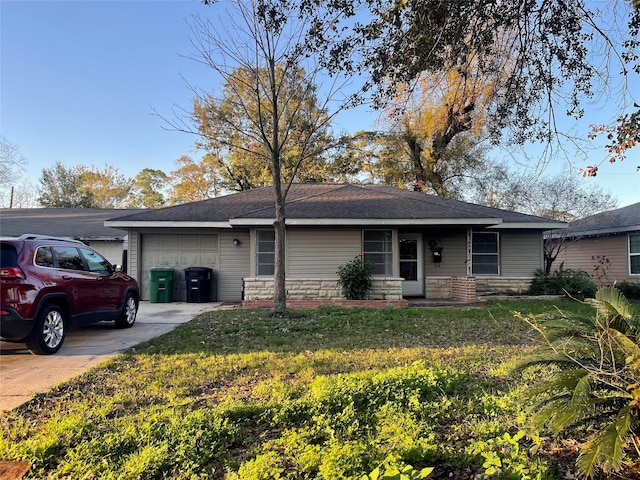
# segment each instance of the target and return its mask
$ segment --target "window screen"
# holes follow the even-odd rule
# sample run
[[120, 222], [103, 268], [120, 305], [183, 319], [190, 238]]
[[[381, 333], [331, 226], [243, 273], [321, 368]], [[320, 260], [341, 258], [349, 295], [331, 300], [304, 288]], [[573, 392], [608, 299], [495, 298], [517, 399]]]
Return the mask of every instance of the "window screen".
[[640, 234], [635, 235], [629, 235], [629, 251], [630, 273], [632, 275], [640, 275]]
[[257, 244], [256, 242], [256, 271], [258, 276], [274, 276], [275, 260], [275, 232], [272, 230], [258, 230], [256, 233]]
[[498, 232], [472, 232], [472, 275], [499, 275], [499, 261]]
[[393, 273], [393, 264], [392, 245], [393, 235], [391, 230], [365, 230], [363, 237], [363, 246], [364, 260], [372, 265], [372, 275], [383, 276], [391, 276]]

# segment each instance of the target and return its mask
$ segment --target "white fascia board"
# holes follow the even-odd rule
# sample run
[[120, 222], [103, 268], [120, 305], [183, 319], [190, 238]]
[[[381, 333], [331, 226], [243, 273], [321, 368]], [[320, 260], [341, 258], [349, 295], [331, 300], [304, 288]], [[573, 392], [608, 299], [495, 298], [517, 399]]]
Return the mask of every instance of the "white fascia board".
[[[502, 219], [496, 218], [466, 219], [462, 218], [440, 219], [337, 219], [327, 218], [303, 219], [287, 218], [285, 221], [286, 225], [293, 226], [371, 226], [375, 225], [392, 226], [404, 226], [427, 225], [443, 226], [458, 225], [493, 225], [501, 223]], [[270, 226], [274, 224], [274, 219], [244, 219], [240, 218], [229, 220], [230, 226]]]
[[232, 228], [229, 222], [185, 221], [121, 221], [113, 220], [104, 222], [104, 227], [125, 228], [142, 228], [146, 227], [153, 228], [161, 227], [180, 228], [180, 227], [187, 228]]
[[560, 229], [564, 229], [568, 228], [568, 224], [564, 223], [560, 223], [548, 222], [550, 223], [540, 222], [537, 223], [533, 222], [511, 222], [509, 223], [505, 223], [488, 227], [490, 229], [528, 229], [543, 230]]
[[86, 236], [78, 237], [79, 240], [86, 241], [93, 241], [116, 242], [123, 242], [125, 238], [127, 235], [123, 231], [123, 235], [119, 237], [111, 236], [113, 237], [103, 236]]
[[567, 236], [574, 237], [593, 236], [613, 234], [620, 233], [626, 233], [631, 232], [640, 231], [640, 225], [632, 225], [630, 226], [620, 227], [614, 228], [610, 228], [599, 230], [578, 231], [574, 232], [569, 232]]

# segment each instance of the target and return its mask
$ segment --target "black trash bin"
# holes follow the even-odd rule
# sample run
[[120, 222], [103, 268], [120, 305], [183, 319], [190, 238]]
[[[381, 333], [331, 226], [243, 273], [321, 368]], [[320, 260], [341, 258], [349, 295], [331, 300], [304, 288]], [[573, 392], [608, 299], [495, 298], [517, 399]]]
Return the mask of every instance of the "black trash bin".
[[185, 274], [187, 303], [202, 303], [216, 300], [216, 298], [212, 298], [212, 285], [215, 285], [213, 271], [213, 269], [205, 267], [189, 267], [184, 270]]

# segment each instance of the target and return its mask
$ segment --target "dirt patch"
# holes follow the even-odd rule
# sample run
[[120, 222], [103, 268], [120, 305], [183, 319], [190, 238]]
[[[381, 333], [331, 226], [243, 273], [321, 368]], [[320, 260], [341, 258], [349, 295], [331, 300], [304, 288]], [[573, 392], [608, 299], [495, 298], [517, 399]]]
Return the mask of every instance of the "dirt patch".
[[0, 480], [14, 480], [21, 479], [26, 472], [30, 469], [31, 463], [26, 461], [4, 461], [0, 460]]

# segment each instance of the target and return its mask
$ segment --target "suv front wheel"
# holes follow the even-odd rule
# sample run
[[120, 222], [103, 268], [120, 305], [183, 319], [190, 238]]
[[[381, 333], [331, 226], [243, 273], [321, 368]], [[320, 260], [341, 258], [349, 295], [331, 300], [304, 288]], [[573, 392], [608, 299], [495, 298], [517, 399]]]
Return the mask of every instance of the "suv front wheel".
[[135, 322], [136, 318], [138, 305], [136, 300], [132, 294], [128, 293], [125, 299], [124, 306], [120, 317], [115, 320], [115, 326], [118, 328], [129, 328], [133, 326]]
[[37, 320], [33, 330], [26, 340], [27, 348], [33, 353], [43, 355], [54, 354], [61, 348], [66, 334], [64, 315], [63, 311], [58, 305], [46, 305]]

